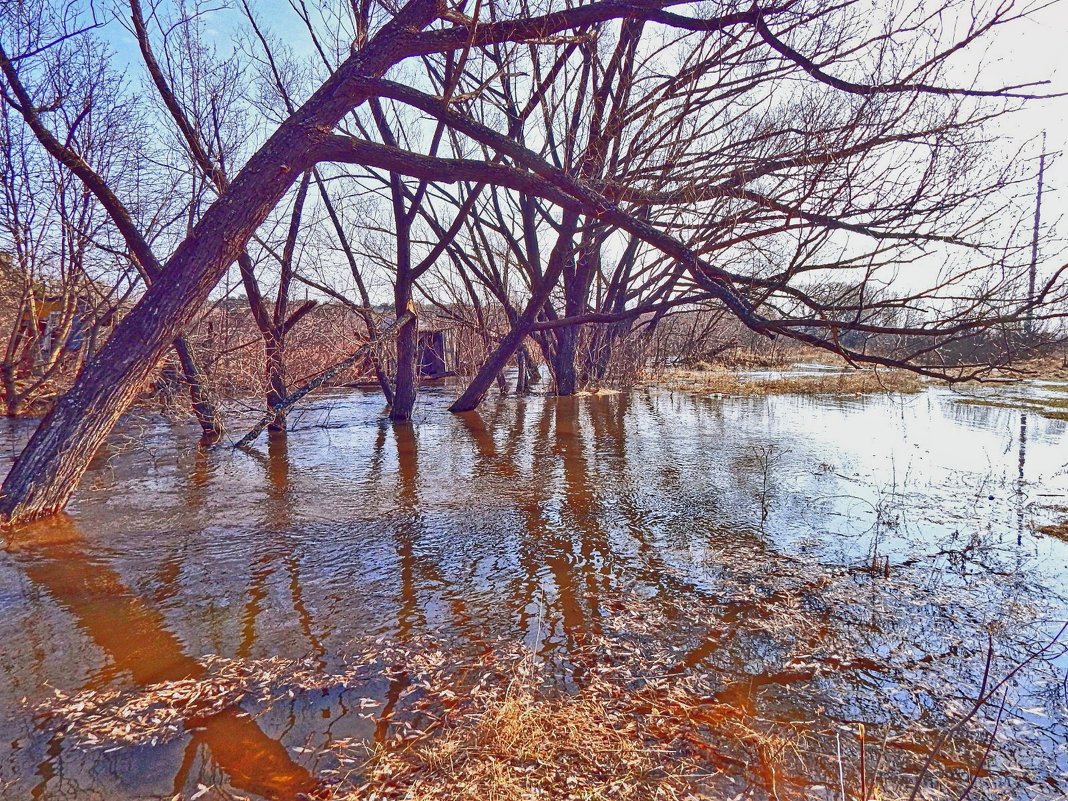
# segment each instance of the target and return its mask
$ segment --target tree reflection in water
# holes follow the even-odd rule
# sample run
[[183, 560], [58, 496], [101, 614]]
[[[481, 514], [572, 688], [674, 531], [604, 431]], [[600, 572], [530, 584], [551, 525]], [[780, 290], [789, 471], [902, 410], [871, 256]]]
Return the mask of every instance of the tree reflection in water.
[[[980, 686], [989, 630], [997, 646], [994, 673], [1002, 672], [1056, 629], [1066, 556], [1062, 544], [1032, 535], [1023, 515], [1043, 515], [1042, 499], [1068, 490], [1060, 473], [1063, 431], [1044, 418], [1007, 409], [963, 407], [931, 389], [903, 405], [888, 397], [843, 401], [780, 397], [728, 400], [654, 391], [595, 398], [509, 399], [457, 418], [440, 413], [435, 395], [415, 425], [382, 422], [374, 396], [348, 393], [319, 402], [334, 427], [309, 426], [268, 442], [265, 454], [195, 453], [182, 439], [195, 433], [157, 420], [136, 421], [152, 447], [120, 449], [96, 471], [70, 518], [17, 531], [0, 560], [0, 653], [8, 679], [0, 690], [5, 745], [0, 746], [0, 786], [13, 782], [18, 797], [118, 799], [189, 792], [202, 783], [261, 798], [285, 799], [316, 790], [338, 740], [385, 744], [410, 718], [411, 683], [402, 666], [341, 686], [328, 681], [373, 647], [441, 648], [460, 688], [490, 651], [520, 642], [537, 649], [540, 663], [561, 691], [582, 691], [597, 664], [589, 648], [620, 633], [616, 624], [637, 607], [658, 623], [654, 632], [634, 633], [635, 646], [672, 654], [666, 673], [710, 681], [710, 703], [725, 704], [772, 730], [799, 730], [808, 744], [857, 765], [857, 723], [865, 723], [870, 744], [887, 737], [887, 764], [912, 768]], [[49, 699], [51, 684], [69, 695], [88, 689], [137, 688], [205, 675], [204, 656], [213, 653], [240, 660], [299, 658], [324, 675], [324, 686], [267, 709], [254, 700], [196, 723], [177, 742], [86, 752], [31, 711]], [[1020, 676], [1000, 726], [1016, 762], [1052, 793], [1061, 789], [1051, 754], [1064, 745], [1063, 694], [1052, 653]], [[1008, 759], [995, 754], [976, 793], [1019, 783]], [[765, 510], [755, 498], [769, 477], [743, 455], [764, 448], [778, 455]], [[812, 758], [806, 782], [837, 787], [832, 764]], [[952, 753], [975, 759], [978, 728], [939, 759], [946, 770]], [[738, 778], [760, 784], [761, 775], [738, 768]]]

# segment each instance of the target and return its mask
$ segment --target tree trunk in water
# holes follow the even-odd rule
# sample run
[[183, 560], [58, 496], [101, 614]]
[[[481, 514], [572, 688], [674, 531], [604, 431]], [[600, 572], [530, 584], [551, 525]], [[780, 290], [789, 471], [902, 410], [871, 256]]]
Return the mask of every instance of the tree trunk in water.
[[571, 237], [577, 224], [578, 214], [569, 210], [563, 214], [560, 226], [561, 234], [549, 259], [549, 263], [540, 283], [532, 295], [522, 313], [473, 379], [459, 399], [450, 406], [450, 412], [461, 413], [474, 410], [480, 404], [496, 377], [506, 366], [508, 362], [530, 333], [537, 317], [562, 274], [566, 261], [571, 255]]
[[[266, 344], [267, 377], [268, 385], [266, 400], [268, 409], [273, 409], [286, 398], [286, 390], [284, 356], [284, 341], [277, 337], [271, 337]], [[268, 431], [273, 433], [286, 431], [286, 415], [285, 411], [279, 411], [268, 426]]]
[[2, 379], [5, 402], [5, 415], [9, 417], [16, 417], [20, 413], [22, 402], [22, 398], [20, 394], [17, 390], [16, 377], [17, 365], [8, 364], [0, 368], [0, 373], [2, 373]]
[[[418, 387], [418, 319], [415, 318], [401, 328], [396, 340], [397, 366], [393, 397], [390, 413], [390, 419], [395, 422], [411, 421], [414, 410]], [[397, 286], [396, 312], [399, 317], [409, 309], [410, 299], [410, 288]]]
[[477, 408], [496, 379], [529, 332], [522, 318], [501, 341], [497, 348], [490, 356], [465, 390], [461, 397], [450, 406], [450, 411], [457, 413], [472, 411]]
[[[374, 345], [370, 342], [358, 348], [355, 352], [318, 375], [284, 398], [253, 427], [247, 434], [234, 444], [235, 449], [248, 446], [258, 437], [274, 418], [273, 413], [286, 413], [298, 402], [316, 389], [327, 384], [357, 363]], [[382, 338], [393, 338], [402, 326], [414, 317], [413, 313], [408, 312], [382, 333]]]
[[234, 263], [250, 237], [310, 163], [318, 143], [325, 140], [339, 120], [368, 97], [368, 91], [356, 83], [360, 77], [381, 75], [396, 62], [396, 37], [406, 30], [422, 29], [434, 18], [437, 6], [428, 0], [412, 0], [359, 51], [339, 67], [299, 110], [286, 120], [242, 169], [222, 196], [211, 205], [192, 233], [180, 245], [139, 302], [119, 324], [100, 351], [84, 367], [71, 389], [55, 404], [13, 464], [0, 490], [0, 523], [24, 522], [57, 512], [66, 504], [93, 456], [144, 385], [161, 356], [195, 314], [229, 266]]
[[372, 353], [371, 358], [377, 380], [386, 402], [386, 403], [392, 407], [394, 400], [394, 392], [388, 376], [382, 366], [380, 361], [376, 355]]
[[529, 355], [525, 345], [521, 345], [517, 350], [516, 358], [517, 368], [516, 395], [523, 395], [529, 392], [528, 368], [527, 363]]
[[59, 399], [43, 420], [7, 475], [0, 498], [0, 522], [24, 522], [59, 511], [65, 504], [93, 456], [132, 401], [137, 397], [167, 345], [166, 341], [142, 340], [139, 348], [135, 340], [131, 343], [124, 342], [127, 356], [124, 360], [118, 346], [104, 348], [90, 364], [71, 390]]
[[202, 429], [202, 443], [212, 444], [221, 438], [225, 431], [223, 422], [217, 406], [205, 386], [204, 378], [184, 336], [174, 339], [174, 349], [179, 359], [185, 381], [189, 389], [192, 410]]
[[571, 325], [556, 330], [556, 348], [552, 364], [555, 382], [556, 396], [573, 396], [577, 390], [577, 377], [575, 364], [577, 344], [577, 329]]
[[526, 377], [526, 382], [528, 389], [540, 383], [541, 377], [539, 368], [533, 357], [525, 341], [521, 346], [521, 350], [525, 355]]

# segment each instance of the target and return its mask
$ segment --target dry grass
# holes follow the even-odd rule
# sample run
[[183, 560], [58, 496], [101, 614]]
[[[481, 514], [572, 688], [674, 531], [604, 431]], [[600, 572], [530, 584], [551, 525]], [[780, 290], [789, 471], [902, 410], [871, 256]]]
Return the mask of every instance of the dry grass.
[[[788, 723], [762, 713], [743, 684], [725, 686], [714, 672], [690, 669], [678, 661], [679, 651], [657, 641], [656, 631], [667, 625], [666, 618], [638, 603], [617, 606], [607, 633], [593, 638], [571, 657], [577, 668], [570, 690], [562, 686], [555, 668], [519, 646], [498, 643], [458, 676], [455, 662], [430, 643], [395, 646], [370, 658], [384, 665], [386, 674], [409, 683], [391, 717], [387, 735], [369, 750], [365, 741], [334, 741], [333, 746], [341, 766], [333, 801], [524, 801], [630, 801], [690, 799], [772, 798], [787, 801], [835, 795], [843, 758], [834, 725], [809, 719]], [[868, 801], [903, 798], [898, 772], [906, 763], [914, 764], [924, 756], [896, 750], [882, 766], [870, 768], [864, 788]], [[852, 669], [847, 661], [792, 661], [776, 681], [806, 683], [822, 673]], [[857, 788], [854, 752], [843, 769], [853, 789]], [[868, 754], [881, 763], [887, 741]], [[768, 628], [780, 629], [783, 619], [768, 618]], [[805, 616], [804, 610], [789, 608], [787, 616]], [[856, 734], [845, 742], [855, 750]]]
[[[358, 776], [355, 787], [334, 796], [335, 801], [389, 801], [414, 798], [423, 801], [534, 801], [541, 798], [580, 801], [698, 800], [723, 797], [712, 789], [728, 785], [722, 771], [729, 768], [736, 774], [752, 769], [773, 787], [780, 782], [786, 753], [799, 754], [801, 737], [759, 731], [755, 720], [731, 704], [717, 700], [709, 686], [691, 676], [672, 675], [666, 664], [659, 664], [660, 672], [648, 673], [650, 665], [642, 660], [595, 666], [580, 679], [580, 689], [570, 694], [547, 686], [544, 668], [517, 650], [497, 652], [479, 667], [481, 680], [459, 695], [443, 674], [424, 676], [412, 711], [427, 724], [422, 728], [399, 724], [396, 736], [378, 746], [349, 777]], [[747, 756], [735, 756], [715, 748], [709, 740], [710, 729], [738, 744]], [[338, 742], [343, 763], [353, 764], [362, 744]]]
[[501, 697], [488, 693], [448, 715], [435, 737], [407, 749], [379, 751], [367, 765], [367, 781], [358, 797], [371, 799], [418, 798], [428, 801], [450, 801], [495, 799], [513, 801], [542, 798], [603, 800], [698, 798], [694, 780], [703, 770], [679, 745], [655, 729], [651, 718], [635, 714], [632, 698], [627, 702], [612, 683], [598, 678], [576, 695], [548, 699], [526, 678], [516, 678]]
[[659, 798], [668, 799], [698, 798], [694, 778], [702, 773], [702, 766], [687, 756], [680, 744], [664, 737], [650, 717], [635, 714], [633, 700], [625, 701], [614, 684], [597, 679], [575, 696], [546, 698], [528, 681], [518, 677], [501, 697], [485, 697], [446, 718], [439, 735], [404, 750], [382, 750], [368, 763], [367, 781], [358, 797], [370, 799], [419, 798], [428, 801], [476, 801], [551, 798], [625, 801], [629, 799]]
[[778, 370], [787, 369], [799, 363], [835, 363], [836, 357], [822, 350], [794, 343], [785, 343], [764, 347], [753, 347], [734, 345], [685, 357], [678, 363], [681, 368], [703, 371], [722, 369], [729, 370]]
[[1068, 519], [1058, 523], [1045, 525], [1037, 528], [1038, 532], [1045, 535], [1068, 542]]
[[911, 372], [894, 370], [857, 370], [829, 373], [817, 372], [776, 376], [751, 376], [723, 370], [698, 371], [680, 370], [668, 373], [658, 382], [677, 389], [685, 389], [718, 394], [746, 396], [778, 394], [829, 395], [855, 395], [890, 392], [901, 393], [919, 392], [923, 385], [921, 379]]
[[1031, 359], [1014, 362], [1011, 370], [1001, 370], [999, 374], [1007, 378], [1032, 378], [1048, 380], [1068, 381], [1068, 353], [1050, 353]]
[[[769, 719], [704, 677], [671, 668], [664, 653], [654, 657], [636, 650], [629, 659], [591, 667], [572, 694], [549, 688], [539, 666], [511, 651], [513, 667], [505, 683], [499, 684], [501, 653], [497, 652], [477, 669], [485, 672], [474, 686], [462, 689], [440, 675], [422, 678], [410, 719], [393, 721], [394, 734], [368, 753], [364, 742], [334, 742], [343, 769], [331, 801], [624, 801], [689, 801], [766, 798], [788, 801], [839, 796], [838, 776], [847, 775], [851, 797], [877, 801], [900, 801], [907, 797], [919, 763], [926, 757], [930, 732], [869, 743], [869, 771], [865, 784], [858, 784], [855, 748], [857, 733], [847, 736], [854, 747], [847, 758], [835, 753], [836, 728], [802, 720], [789, 725]], [[967, 773], [968, 760], [939, 757], [935, 765]], [[825, 665], [797, 669], [798, 678], [806, 681], [835, 666]], [[602, 642], [596, 648], [602, 654], [619, 646]]]
[[795, 344], [786, 346], [753, 348], [743, 347], [727, 349], [712, 360], [712, 364], [730, 370], [765, 370], [786, 369], [800, 363], [841, 363], [837, 357], [823, 350], [802, 345]]
[[[195, 678], [118, 691], [91, 691], [57, 699], [37, 712], [56, 718], [73, 745], [93, 749], [170, 741], [207, 716], [229, 709], [261, 714], [307, 690], [319, 696], [327, 685], [363, 696], [353, 710], [376, 727], [376, 739], [328, 740], [321, 751], [299, 746], [301, 758], [315, 759], [322, 797], [337, 801], [576, 801], [770, 798], [787, 801], [842, 796], [873, 800], [904, 799], [939, 730], [919, 726], [873, 727], [865, 753], [863, 731], [808, 712], [783, 719], [763, 710], [748, 682], [679, 661], [684, 651], [662, 640], [672, 615], [639, 599], [619, 598], [601, 632], [569, 651], [567, 672], [513, 640], [489, 642], [481, 653], [459, 657], [449, 646], [428, 637], [401, 644], [383, 637], [350, 655], [339, 673], [326, 675], [314, 663], [273, 659], [252, 662], [211, 657], [199, 660], [204, 672]], [[798, 688], [843, 671], [883, 671], [884, 667], [850, 651], [802, 599], [814, 591], [843, 609], [857, 590], [854, 582], [797, 576], [798, 586], [752, 602], [764, 611], [749, 620], [770, 642], [785, 638], [798, 651], [768, 677], [774, 685]], [[946, 743], [931, 769], [941, 773], [928, 798], [941, 788], [958, 787], [983, 750], [985, 731], [980, 727]], [[867, 752], [866, 780], [857, 770]]]

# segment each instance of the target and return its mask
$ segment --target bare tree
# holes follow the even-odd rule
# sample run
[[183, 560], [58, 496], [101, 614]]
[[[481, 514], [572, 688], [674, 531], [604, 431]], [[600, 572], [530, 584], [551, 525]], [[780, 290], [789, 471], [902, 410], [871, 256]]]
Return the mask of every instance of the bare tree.
[[[25, 3], [13, 8], [15, 31], [29, 37], [20, 43], [45, 60], [33, 73], [36, 85], [29, 88], [6, 55], [0, 55], [0, 66], [8, 82], [0, 92], [3, 102], [18, 113], [49, 155], [83, 184], [87, 200], [90, 195], [105, 210], [125, 248], [124, 256], [147, 285], [163, 270], [150, 245], [157, 221], [150, 213], [140, 226], [135, 216], [139, 210], [122, 201], [117, 193], [125, 190], [125, 171], [112, 169], [112, 161], [118, 153], [130, 153], [131, 129], [117, 124], [132, 109], [119, 95], [119, 82], [102, 57], [102, 50], [90, 39], [60, 35], [52, 43], [46, 40], [73, 22], [64, 15], [57, 23], [46, 3]], [[172, 342], [189, 388], [193, 410], [202, 427], [205, 440], [214, 441], [222, 434], [222, 423], [215, 403], [207, 393], [199, 367], [188, 343], [178, 332]], [[140, 197], [141, 186], [134, 185], [134, 195]], [[51, 128], [43, 115], [47, 114], [56, 128]]]
[[[299, 178], [326, 161], [413, 178], [415, 184], [490, 186], [536, 198], [547, 207], [542, 219], [557, 235], [541, 276], [488, 365], [453, 408], [472, 408], [536, 325], [545, 330], [633, 318], [636, 308], [590, 312], [586, 295], [616, 238], [638, 242], [633, 263], [653, 282], [718, 305], [757, 333], [800, 340], [858, 362], [897, 365], [956, 381], [979, 375], [990, 365], [951, 365], [939, 359], [936, 346], [1022, 319], [1030, 311], [1041, 321], [1060, 290], [1056, 273], [1026, 299], [1012, 261], [1004, 258], [998, 199], [1018, 178], [984, 156], [989, 122], [1034, 93], [1034, 86], [984, 86], [978, 75], [951, 83], [947, 77], [976, 44], [1026, 12], [1015, 7], [897, 7], [874, 15], [870, 5], [822, 2], [708, 7], [695, 17], [659, 0], [600, 0], [538, 13], [521, 4], [475, 19], [427, 0], [413, 0], [398, 11], [362, 4], [353, 21], [354, 47], [313, 92], [305, 92], [228, 181], [161, 267], [142, 297], [33, 435], [4, 482], [0, 516], [16, 522], [61, 509], [94, 453], [164, 352]], [[575, 76], [565, 59], [603, 77], [588, 85], [592, 105], [552, 104], [538, 136], [587, 134], [565, 144], [583, 153], [581, 161], [554, 163], [535, 140], [517, 141], [505, 113], [493, 113], [495, 79], [426, 81], [398, 65], [416, 60], [433, 65], [456, 53], [455, 69], [477, 76], [498, 44], [509, 51], [499, 71], [522, 70], [515, 54], [533, 49], [551, 52], [562, 65], [551, 82], [566, 88]], [[455, 153], [421, 152], [345, 132], [343, 121], [370, 100], [408, 107], [447, 137]], [[36, 107], [22, 83], [44, 51], [5, 35], [0, 60], [9, 96], [23, 113]], [[864, 286], [888, 282], [910, 263], [916, 274], [887, 300], [875, 302], [868, 292], [829, 302], [813, 291], [832, 273]], [[839, 335], [846, 331], [895, 336], [901, 345], [891, 354], [846, 346]], [[101, 201], [131, 248], [142, 243], [120, 203]], [[564, 290], [563, 316], [545, 320], [546, 305], [562, 278], [573, 283], [571, 307]], [[899, 307], [910, 322], [885, 326], [871, 315], [879, 303]], [[610, 40], [603, 57], [578, 42]], [[52, 34], [57, 41], [77, 32], [69, 20]], [[641, 154], [635, 170], [611, 153]], [[587, 116], [591, 125], [571, 125], [566, 114]], [[642, 44], [620, 45], [638, 27]], [[621, 69], [631, 53], [641, 70]], [[106, 198], [110, 187], [95, 185], [97, 198]], [[139, 263], [159, 261], [147, 250]], [[556, 349], [570, 351], [566, 333]]]

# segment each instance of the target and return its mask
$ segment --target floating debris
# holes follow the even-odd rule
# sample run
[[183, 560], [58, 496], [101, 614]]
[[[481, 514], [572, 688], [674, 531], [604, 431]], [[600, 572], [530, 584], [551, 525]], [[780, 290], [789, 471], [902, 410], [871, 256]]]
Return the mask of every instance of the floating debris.
[[348, 681], [348, 676], [324, 676], [312, 660], [292, 660], [273, 658], [254, 661], [235, 660], [208, 654], [197, 663], [204, 669], [202, 675], [181, 680], [165, 681], [134, 689], [88, 690], [69, 696], [56, 689], [51, 700], [37, 707], [35, 715], [53, 723], [81, 748], [113, 750], [114, 746], [157, 745], [180, 736], [206, 718], [237, 708], [247, 699], [258, 706], [267, 707], [284, 697], [289, 698], [295, 689], [305, 690]]
[[[932, 604], [952, 600], [953, 588], [917, 592], [915, 620], [882, 621], [878, 608], [888, 594], [908, 601], [909, 585], [889, 583], [866, 569], [813, 570], [769, 570], [765, 583], [721, 582], [723, 607], [743, 611], [747, 640], [760, 639], [768, 661], [756, 672], [732, 671], [716, 661], [728, 653], [734, 632], [702, 602], [667, 604], [624, 594], [613, 600], [601, 628], [570, 646], [563, 663], [540, 648], [540, 630], [533, 648], [508, 638], [486, 643], [483, 651], [458, 655], [449, 643], [424, 634], [404, 642], [386, 636], [350, 649], [333, 673], [314, 660], [201, 658], [197, 676], [135, 688], [86, 691], [70, 696], [58, 692], [35, 712], [77, 748], [111, 753], [124, 747], [161, 745], [189, 733], [216, 714], [261, 715], [304, 694], [340, 687], [355, 715], [375, 723], [375, 737], [287, 745], [294, 758], [313, 761], [323, 797], [339, 801], [493, 801], [663, 799], [671, 801], [735, 798], [859, 798], [876, 801], [908, 798], [920, 786], [926, 798], [955, 797], [970, 787], [978, 797], [1014, 798], [1019, 788], [1040, 780], [1029, 799], [1056, 798], [1066, 788], [1043, 761], [1041, 732], [1050, 726], [1050, 706], [1010, 702], [1007, 693], [1024, 657], [1045, 669], [1053, 652], [1008, 651], [998, 660], [983, 642], [964, 642], [944, 632], [943, 653], [921, 652], [913, 643], [940, 644], [935, 636], [909, 637], [913, 625], [923, 627]], [[768, 715], [763, 693], [794, 698], [795, 715]], [[671, 641], [670, 629], [692, 632], [706, 627], [705, 649]], [[900, 649], [876, 654], [864, 640], [865, 625], [883, 642], [900, 641]], [[867, 684], [855, 698], [830, 696], [826, 688]], [[825, 626], [830, 614], [852, 617], [855, 627]], [[871, 590], [861, 606], [855, 597], [859, 581]]]

